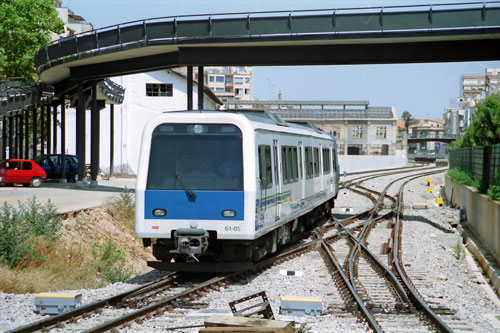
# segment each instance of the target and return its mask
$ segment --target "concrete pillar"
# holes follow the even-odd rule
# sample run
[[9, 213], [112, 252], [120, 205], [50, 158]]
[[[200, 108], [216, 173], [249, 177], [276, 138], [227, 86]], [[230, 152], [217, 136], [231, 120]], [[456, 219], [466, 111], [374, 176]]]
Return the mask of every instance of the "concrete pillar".
[[66, 182], [66, 161], [65, 156], [66, 150], [65, 129], [66, 125], [65, 114], [65, 97], [63, 94], [61, 97], [61, 132], [60, 130], [61, 146], [60, 150], [61, 152], [61, 182]]
[[7, 118], [5, 115], [2, 120], [2, 145], [1, 158], [2, 160], [7, 159], [7, 145], [6, 145], [8, 140], [7, 133], [7, 127], [8, 125]]
[[110, 165], [109, 178], [113, 177], [114, 175], [114, 104], [111, 104], [110, 107]]
[[52, 134], [53, 132], [52, 138], [53, 136], [52, 145], [52, 151], [53, 153], [57, 153], [57, 110], [58, 104], [56, 103], [53, 104], [52, 124]]
[[99, 162], [100, 128], [100, 114], [97, 103], [97, 85], [95, 80], [92, 85], [92, 98], [91, 121], [91, 187], [98, 186], [97, 177], [99, 169]]
[[32, 144], [33, 142], [32, 149], [32, 158], [34, 159], [37, 155], [37, 143], [38, 145], [37, 129], [38, 121], [37, 123], [38, 108], [37, 110], [36, 106], [32, 112], [32, 124], [33, 128], [32, 137]]
[[193, 68], [192, 66], [188, 66], [187, 69], [187, 110], [193, 110]]
[[29, 152], [30, 151], [29, 146], [30, 148], [29, 141], [29, 127], [30, 129], [29, 122], [29, 111], [25, 111], [27, 112], [24, 112], [24, 125], [25, 129], [24, 133], [25, 135], [24, 139], [25, 143], [25, 148], [24, 153], [25, 159], [30, 159]]
[[86, 166], [85, 168], [86, 158], [85, 146], [86, 126], [85, 121], [86, 121], [85, 98], [83, 88], [83, 81], [78, 82], [78, 95], [76, 117], [76, 149], [78, 160], [78, 177], [77, 186], [83, 186], [83, 181], [86, 177]]
[[8, 138], [9, 144], [9, 158], [14, 158], [14, 145], [13, 140], [14, 142], [14, 137], [13, 133], [14, 131], [14, 127], [13, 116], [9, 116], [11, 117], [8, 117], [9, 127], [9, 140]]
[[40, 116], [40, 153], [41, 155], [45, 154], [45, 112], [46, 106], [44, 105], [43, 104], [40, 110], [41, 111]]
[[198, 66], [198, 110], [203, 110], [204, 106], [203, 104], [204, 100], [204, 67], [202, 66]]
[[45, 130], [47, 139], [46, 144], [46, 152], [47, 154], [51, 154], [51, 141], [52, 143], [51, 136], [51, 110], [51, 105], [47, 105], [46, 110], [46, 128]]

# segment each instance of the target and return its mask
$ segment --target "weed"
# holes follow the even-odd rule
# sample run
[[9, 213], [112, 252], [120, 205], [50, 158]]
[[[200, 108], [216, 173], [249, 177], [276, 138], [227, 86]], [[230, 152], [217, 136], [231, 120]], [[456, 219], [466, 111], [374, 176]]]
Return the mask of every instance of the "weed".
[[453, 247], [454, 253], [455, 251], [455, 256], [457, 260], [462, 260], [465, 256], [465, 251], [463, 246], [460, 241], [460, 237], [458, 240], [457, 238], [457, 244], [454, 246]]
[[129, 189], [125, 188], [123, 192], [118, 195], [108, 202], [106, 206], [106, 211], [115, 219], [123, 222], [130, 230], [134, 230], [135, 212], [135, 197], [133, 193]]
[[460, 184], [477, 188], [481, 187], [480, 186], [480, 182], [479, 182], [469, 173], [467, 173], [458, 169], [451, 169], [449, 170], [448, 171], [448, 176], [454, 181]]
[[133, 268], [125, 266], [125, 256], [122, 250], [109, 238], [106, 243], [99, 246], [93, 246], [92, 251], [94, 259], [94, 265], [98, 273], [98, 277], [104, 282], [113, 283], [128, 280], [134, 273]]
[[17, 208], [5, 203], [0, 209], [0, 261], [4, 262], [10, 267], [15, 267], [29, 257], [31, 261], [36, 261], [40, 259], [35, 250], [37, 245], [32, 239], [40, 237], [52, 240], [56, 239], [56, 234], [61, 225], [61, 218], [58, 216], [55, 208], [50, 201], [45, 205], [41, 205], [34, 196], [26, 205], [20, 202]]
[[490, 200], [500, 200], [500, 185], [491, 185], [489, 188], [487, 193]]

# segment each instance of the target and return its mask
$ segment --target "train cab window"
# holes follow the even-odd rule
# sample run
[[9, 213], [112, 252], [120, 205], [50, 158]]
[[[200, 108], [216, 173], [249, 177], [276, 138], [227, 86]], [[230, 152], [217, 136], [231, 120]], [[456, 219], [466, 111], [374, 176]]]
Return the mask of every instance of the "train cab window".
[[243, 155], [242, 134], [239, 128], [230, 124], [160, 124], [154, 131], [152, 136], [148, 170], [147, 190], [210, 190], [243, 191]]
[[271, 149], [269, 145], [261, 145], [258, 147], [259, 157], [259, 176], [261, 189], [268, 189], [272, 187], [272, 172], [271, 153]]
[[305, 154], [306, 174], [306, 178], [308, 179], [313, 177], [313, 157], [312, 148], [310, 147], [306, 147], [305, 150]]
[[314, 157], [313, 155], [314, 163], [314, 177], [317, 177], [319, 174], [319, 150], [318, 148], [314, 148]]

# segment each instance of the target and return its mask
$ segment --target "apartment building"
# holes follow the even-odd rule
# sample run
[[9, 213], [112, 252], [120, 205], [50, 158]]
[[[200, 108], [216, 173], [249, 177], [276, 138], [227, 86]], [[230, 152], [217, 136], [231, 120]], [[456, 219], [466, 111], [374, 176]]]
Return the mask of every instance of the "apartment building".
[[[252, 74], [253, 68], [250, 66], [221, 66], [219, 67], [204, 67], [204, 82], [206, 86], [214, 92], [216, 96], [226, 103], [231, 100], [253, 100], [252, 79]], [[197, 68], [195, 68], [195, 79], [198, 80], [198, 75]]]
[[[441, 138], [444, 136], [445, 128], [444, 130], [445, 119], [418, 119], [417, 122], [409, 127], [409, 133], [408, 138]], [[441, 151], [441, 143], [438, 141], [431, 141], [427, 142], [420, 142], [416, 144], [409, 145], [409, 151], [414, 153], [423, 152], [435, 152], [437, 153]]]
[[75, 14], [73, 11], [66, 7], [62, 7], [62, 0], [55, 0], [55, 4], [56, 10], [59, 16], [64, 22], [64, 32], [60, 35], [54, 34], [51, 36], [53, 40], [58, 40], [59, 38], [66, 37], [89, 31], [94, 29], [91, 23], [87, 22], [84, 18], [79, 15]]

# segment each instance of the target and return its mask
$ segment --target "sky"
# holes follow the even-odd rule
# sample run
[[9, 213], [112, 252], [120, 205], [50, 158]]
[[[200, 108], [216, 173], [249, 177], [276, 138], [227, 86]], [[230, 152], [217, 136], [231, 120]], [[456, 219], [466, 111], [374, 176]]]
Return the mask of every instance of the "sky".
[[[394, 106], [399, 118], [405, 110], [417, 118], [442, 118], [444, 112], [460, 96], [460, 80], [462, 75], [483, 75], [487, 67], [500, 67], [500, 61], [490, 62], [475, 62], [416, 64], [325, 66], [276, 66], [253, 67], [253, 98], [258, 99], [276, 99], [280, 91], [284, 100], [368, 100], [371, 106]], [[353, 8], [357, 7], [452, 3], [458, 1], [412, 0], [370, 0], [236, 0], [63, 0], [63, 5], [84, 18], [97, 29], [108, 26], [143, 19], [180, 15], [283, 10]]]

